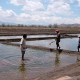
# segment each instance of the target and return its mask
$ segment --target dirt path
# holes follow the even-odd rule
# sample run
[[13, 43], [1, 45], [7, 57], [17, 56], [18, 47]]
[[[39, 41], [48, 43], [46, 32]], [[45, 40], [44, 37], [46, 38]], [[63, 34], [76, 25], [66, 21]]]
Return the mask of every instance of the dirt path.
[[35, 79], [32, 80], [80, 80], [80, 62], [79, 62], [75, 64], [74, 64], [61, 68], [58, 69], [45, 74], [40, 75], [40, 76]]

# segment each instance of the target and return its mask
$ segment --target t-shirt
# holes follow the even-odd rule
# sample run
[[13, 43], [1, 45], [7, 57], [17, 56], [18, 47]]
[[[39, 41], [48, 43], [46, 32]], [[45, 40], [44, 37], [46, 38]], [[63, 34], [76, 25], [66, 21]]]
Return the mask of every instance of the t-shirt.
[[25, 45], [26, 47], [26, 40], [23, 38], [22, 37], [20, 44], [21, 51], [25, 51], [26, 50]]

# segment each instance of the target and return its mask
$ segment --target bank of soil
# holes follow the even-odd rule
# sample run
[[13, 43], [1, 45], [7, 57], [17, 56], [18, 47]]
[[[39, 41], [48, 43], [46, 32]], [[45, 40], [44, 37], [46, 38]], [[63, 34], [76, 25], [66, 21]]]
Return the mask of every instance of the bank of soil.
[[39, 34], [43, 35], [47, 35], [45, 34], [49, 35], [52, 34], [50, 35], [55, 34], [55, 30], [57, 29], [60, 30], [61, 35], [62, 34], [69, 34], [67, 33], [72, 34], [79, 33], [80, 32], [80, 28], [78, 27], [71, 27], [73, 28], [68, 27], [56, 28], [37, 28], [29, 27], [31, 28], [27, 27], [29, 28], [25, 27], [17, 27], [13, 26], [15, 27], [0, 27], [0, 36], [7, 35], [7, 36], [12, 35], [20, 35], [24, 34], [33, 35], [41, 35]]
[[74, 64], [61, 68], [56, 69], [53, 71], [49, 72], [45, 74], [43, 74], [38, 77], [32, 80], [80, 80], [80, 62], [76, 62], [78, 63]]

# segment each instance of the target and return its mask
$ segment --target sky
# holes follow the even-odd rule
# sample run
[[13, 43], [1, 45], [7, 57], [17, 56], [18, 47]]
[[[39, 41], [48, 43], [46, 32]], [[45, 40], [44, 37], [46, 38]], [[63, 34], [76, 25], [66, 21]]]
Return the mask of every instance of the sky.
[[32, 24], [35, 25], [46, 25], [53, 24], [51, 25], [56, 24], [73, 24], [78, 23], [79, 25], [80, 21], [80, 0], [0, 0], [0, 22], [6, 22], [19, 24], [32, 25]]

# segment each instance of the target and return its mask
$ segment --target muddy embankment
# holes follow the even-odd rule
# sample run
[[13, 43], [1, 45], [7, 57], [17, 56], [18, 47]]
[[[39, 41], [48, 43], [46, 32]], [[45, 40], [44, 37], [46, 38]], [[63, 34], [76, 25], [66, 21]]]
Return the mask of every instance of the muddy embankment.
[[0, 36], [11, 36], [15, 35], [15, 36], [24, 34], [33, 35], [51, 35], [55, 34], [55, 30], [57, 29], [61, 31], [59, 32], [62, 34], [75, 34], [80, 33], [80, 28], [78, 27], [69, 28], [69, 27], [55, 28], [33, 28], [29, 27], [31, 28], [23, 27], [0, 27]]

